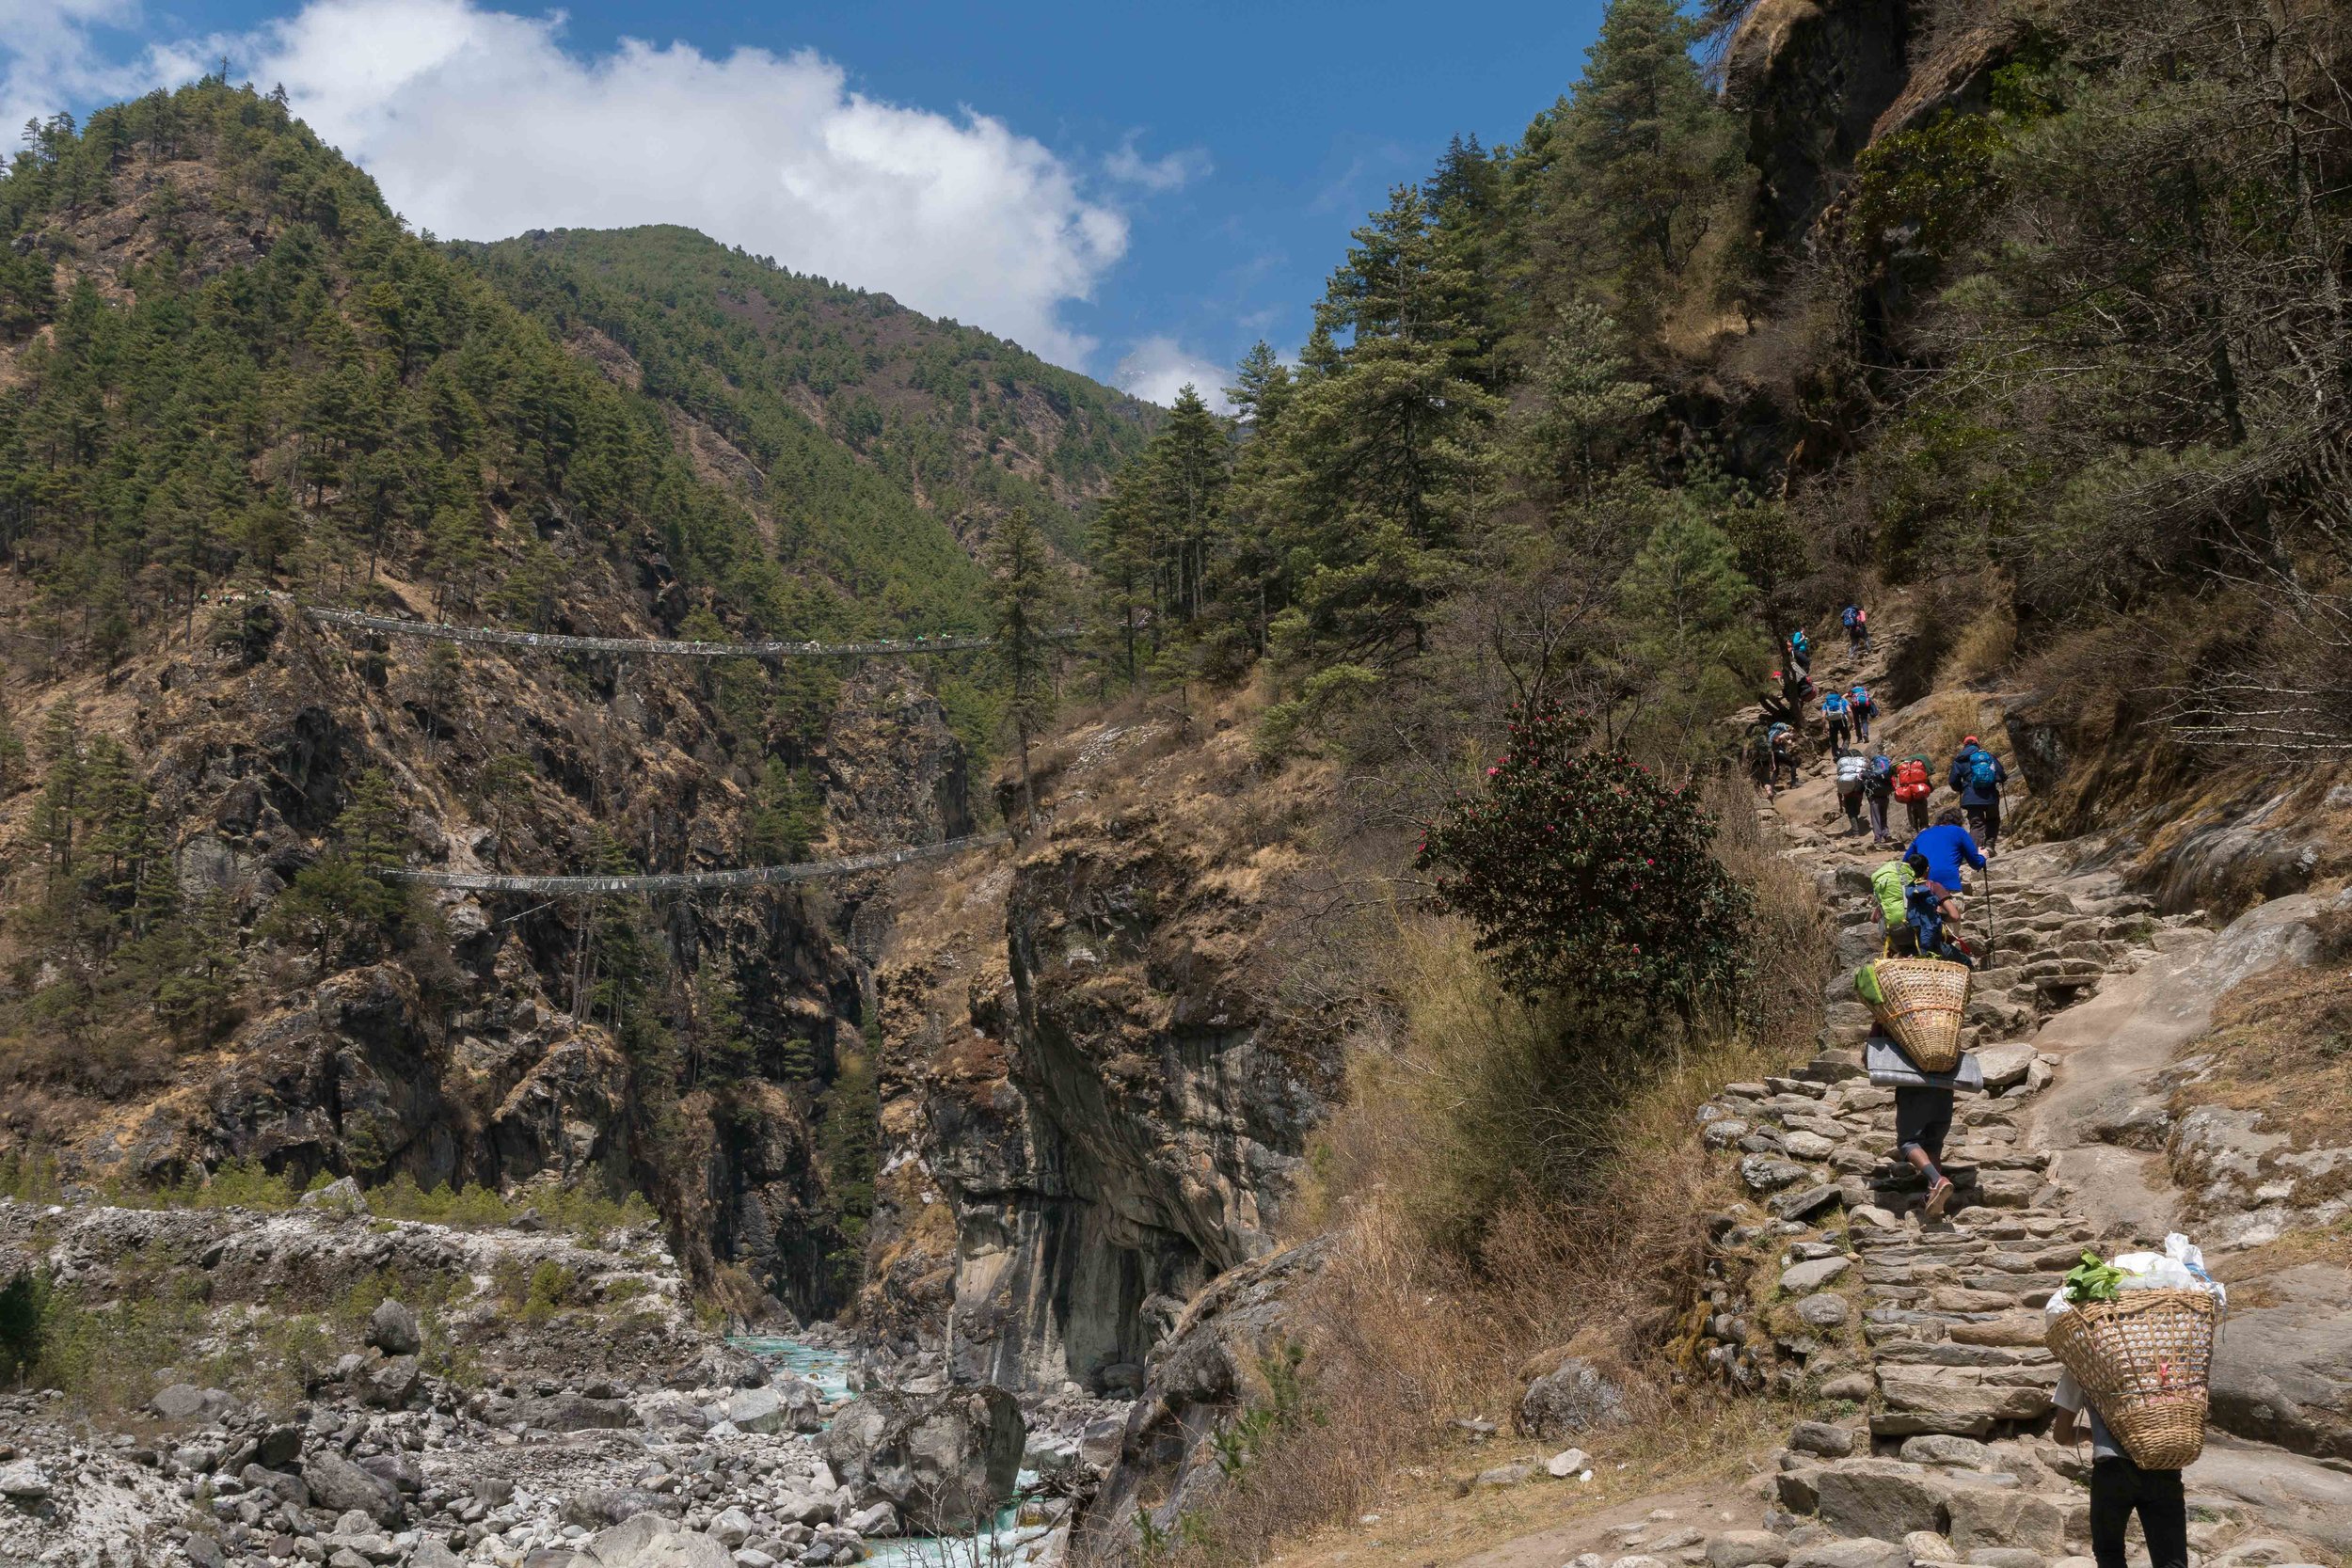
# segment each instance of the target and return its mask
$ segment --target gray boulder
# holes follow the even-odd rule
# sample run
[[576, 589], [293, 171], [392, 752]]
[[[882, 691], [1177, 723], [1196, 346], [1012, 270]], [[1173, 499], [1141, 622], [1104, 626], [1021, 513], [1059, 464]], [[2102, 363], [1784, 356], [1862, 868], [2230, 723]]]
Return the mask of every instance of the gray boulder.
[[2352, 1313], [2344, 1305], [2352, 1299], [2352, 1271], [2314, 1262], [2285, 1269], [2265, 1278], [2268, 1298], [2262, 1306], [2233, 1307], [2226, 1332], [2216, 1340], [2212, 1371], [2211, 1420], [2222, 1430], [2321, 1459], [2352, 1460]]
[[577, 1560], [602, 1568], [737, 1568], [728, 1547], [713, 1535], [688, 1530], [673, 1520], [652, 1513], [641, 1513], [598, 1532], [589, 1541], [587, 1553]]
[[675, 1496], [630, 1488], [609, 1490], [591, 1490], [576, 1493], [564, 1502], [560, 1515], [563, 1523], [593, 1530], [637, 1521], [643, 1515], [675, 1515], [683, 1511], [683, 1502]]
[[1819, 1472], [1817, 1512], [1821, 1523], [1840, 1535], [1897, 1542], [1915, 1530], [1938, 1530], [1943, 1523], [1941, 1488], [1922, 1467], [1893, 1460], [1854, 1459]]
[[376, 1307], [370, 1320], [367, 1342], [390, 1356], [415, 1355], [422, 1347], [421, 1334], [415, 1314], [398, 1300], [387, 1298]]
[[1867, 1537], [1816, 1543], [1800, 1549], [1788, 1560], [1788, 1568], [1911, 1568], [1912, 1559], [1908, 1548], [1895, 1542]]
[[1716, 1537], [1708, 1543], [1705, 1550], [1708, 1568], [1778, 1568], [1788, 1560], [1791, 1549], [1787, 1541], [1778, 1535], [1764, 1530], [1734, 1530]]
[[230, 1394], [218, 1388], [201, 1389], [190, 1384], [179, 1383], [160, 1390], [150, 1402], [150, 1409], [159, 1419], [175, 1423], [208, 1423], [218, 1420], [235, 1402]]
[[411, 1354], [387, 1357], [362, 1368], [355, 1378], [358, 1392], [364, 1402], [383, 1409], [398, 1409], [406, 1405], [418, 1390], [421, 1376], [419, 1359]]
[[21, 1504], [36, 1503], [50, 1496], [53, 1486], [51, 1479], [40, 1465], [28, 1458], [20, 1459], [0, 1466], [0, 1495]]
[[541, 1430], [555, 1433], [627, 1428], [637, 1423], [637, 1412], [631, 1402], [622, 1399], [596, 1399], [577, 1391], [565, 1391], [551, 1395], [528, 1398], [514, 1402], [509, 1418]]
[[1016, 1399], [1003, 1388], [984, 1386], [926, 1394], [880, 1389], [844, 1405], [818, 1441], [820, 1453], [860, 1509], [888, 1501], [913, 1534], [946, 1535], [967, 1532], [993, 1517], [1011, 1497], [1027, 1432]]
[[741, 1389], [724, 1401], [725, 1418], [741, 1431], [758, 1433], [796, 1433], [804, 1434], [817, 1433], [824, 1428], [820, 1390], [810, 1381], [792, 1376], [767, 1386]]
[[311, 1498], [309, 1487], [301, 1476], [247, 1463], [238, 1478], [250, 1492], [273, 1494], [283, 1503], [305, 1508], [310, 1506]]
[[360, 1188], [354, 1179], [346, 1176], [318, 1189], [304, 1194], [297, 1202], [300, 1208], [363, 1215], [370, 1213], [371, 1210]]
[[1627, 1418], [1624, 1391], [1583, 1357], [1566, 1356], [1550, 1372], [1532, 1379], [1522, 1398], [1517, 1420], [1521, 1433], [1538, 1438], [1558, 1438], [1620, 1423]]
[[338, 1514], [353, 1510], [360, 1511], [382, 1525], [397, 1522], [402, 1511], [395, 1486], [326, 1448], [314, 1452], [302, 1465], [301, 1478], [309, 1488], [314, 1506]]

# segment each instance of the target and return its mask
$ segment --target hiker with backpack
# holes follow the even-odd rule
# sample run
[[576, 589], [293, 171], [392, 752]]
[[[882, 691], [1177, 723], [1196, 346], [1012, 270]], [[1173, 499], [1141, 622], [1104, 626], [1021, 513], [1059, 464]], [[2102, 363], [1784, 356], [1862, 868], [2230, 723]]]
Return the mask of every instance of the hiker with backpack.
[[[1911, 946], [1917, 956], [1975, 967], [1974, 956], [1956, 939], [1961, 911], [1955, 888], [1914, 868], [1915, 878], [1905, 891], [1906, 919], [1912, 933]], [[1905, 859], [1925, 862], [1926, 856], [1910, 856]]]
[[1929, 803], [1933, 788], [1928, 757], [1921, 755], [1913, 755], [1902, 760], [1896, 768], [1893, 796], [1905, 806], [1908, 831], [1915, 837], [1930, 827]]
[[1849, 833], [1857, 835], [1863, 831], [1862, 816], [1867, 761], [1859, 752], [1836, 752], [1835, 774], [1837, 800], [1847, 817]]
[[1916, 957], [1915, 932], [1909, 920], [1908, 892], [1914, 883], [1925, 874], [1926, 862], [1922, 856], [1899, 857], [1879, 867], [1870, 877], [1874, 918], [1883, 927], [1883, 955], [1888, 957]]
[[1841, 625], [1848, 636], [1850, 657], [1858, 658], [1868, 650], [1867, 614], [1860, 605], [1849, 603], [1841, 611]]
[[1796, 674], [1809, 680], [1811, 645], [1805, 632], [1801, 628], [1791, 629], [1786, 641], [1788, 653], [1788, 666]]
[[1965, 737], [1952, 763], [1948, 778], [1949, 786], [1961, 793], [1961, 804], [1973, 833], [1988, 854], [1995, 847], [2000, 825], [2002, 788], [2009, 777], [2005, 766], [1972, 735]]
[[1869, 823], [1874, 847], [1890, 842], [1888, 828], [1889, 803], [1894, 794], [1895, 763], [1882, 752], [1875, 752], [1867, 758], [1863, 779], [1863, 799]]
[[1952, 892], [1963, 891], [1963, 864], [1983, 870], [1988, 861], [1962, 822], [1962, 811], [1948, 808], [1939, 816], [1935, 825], [1916, 835], [1905, 850], [1906, 856], [1917, 854], [1928, 862], [1927, 877]]
[[1846, 694], [1848, 711], [1857, 744], [1867, 745], [1870, 742], [1869, 723], [1877, 711], [1875, 703], [1864, 686], [1856, 684]]
[[1850, 718], [1847, 697], [1834, 688], [1822, 695], [1820, 701], [1820, 711], [1827, 724], [1830, 746], [1834, 755], [1846, 746], [1850, 733]]
[[1768, 800], [1776, 794], [1781, 773], [1785, 768], [1788, 787], [1794, 789], [1798, 785], [1797, 739], [1793, 727], [1785, 723], [1775, 723], [1767, 733], [1766, 741], [1769, 756], [1767, 782]]

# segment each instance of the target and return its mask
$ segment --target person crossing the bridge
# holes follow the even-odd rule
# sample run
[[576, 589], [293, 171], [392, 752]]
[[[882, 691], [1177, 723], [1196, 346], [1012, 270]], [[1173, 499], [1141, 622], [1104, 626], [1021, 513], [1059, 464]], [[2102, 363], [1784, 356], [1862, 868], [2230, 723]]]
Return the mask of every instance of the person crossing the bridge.
[[2126, 1538], [2132, 1513], [2138, 1514], [2149, 1556], [2149, 1568], [2188, 1568], [2188, 1548], [2185, 1494], [2182, 1471], [2142, 1469], [2113, 1436], [2097, 1407], [2070, 1373], [2062, 1374], [2052, 1397], [2057, 1411], [2052, 1433], [2058, 1443], [2073, 1446], [2088, 1438], [2092, 1449], [2089, 1526], [2093, 1557], [2098, 1568], [2127, 1568]]
[[2002, 790], [2009, 777], [2005, 767], [1996, 756], [1982, 747], [1975, 735], [1965, 736], [1949, 770], [1948, 785], [1959, 793], [1970, 828], [1987, 853], [1995, 849], [2001, 821]]

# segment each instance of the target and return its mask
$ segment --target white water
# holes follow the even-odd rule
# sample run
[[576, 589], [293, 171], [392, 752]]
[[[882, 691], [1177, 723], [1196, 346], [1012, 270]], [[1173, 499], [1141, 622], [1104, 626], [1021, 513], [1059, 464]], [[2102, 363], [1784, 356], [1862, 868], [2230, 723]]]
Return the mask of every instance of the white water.
[[[909, 1537], [868, 1541], [866, 1560], [880, 1568], [1001, 1568], [1026, 1560], [1032, 1544], [1050, 1533], [1050, 1527], [1018, 1525], [1019, 1497], [1036, 1486], [1037, 1472], [1024, 1469], [1016, 1480], [1016, 1500], [999, 1514], [987, 1532], [951, 1537]], [[775, 1370], [810, 1380], [828, 1402], [850, 1399], [848, 1376], [852, 1361], [847, 1353], [833, 1348], [808, 1345], [790, 1336], [743, 1336], [733, 1341]]]

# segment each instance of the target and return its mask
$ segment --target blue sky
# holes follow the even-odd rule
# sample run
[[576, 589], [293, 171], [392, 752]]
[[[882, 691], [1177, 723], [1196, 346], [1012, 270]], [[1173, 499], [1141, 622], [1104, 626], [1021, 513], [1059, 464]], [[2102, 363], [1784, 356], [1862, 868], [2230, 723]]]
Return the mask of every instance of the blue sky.
[[0, 0], [0, 112], [19, 125], [28, 112], [87, 106], [195, 71], [225, 50], [237, 78], [286, 82], [299, 113], [374, 172], [395, 208], [442, 234], [488, 239], [532, 227], [681, 221], [755, 252], [1010, 335], [1049, 357], [1165, 401], [1184, 375], [1216, 379], [1261, 335], [1287, 353], [1305, 336], [1309, 308], [1354, 227], [1395, 182], [1422, 177], [1454, 133], [1508, 140], [1577, 75], [1601, 0], [1494, 4], [1468, 13], [1422, 4], [970, 5], [936, 1], [747, 9], [594, 1], [556, 12], [492, 0]]

